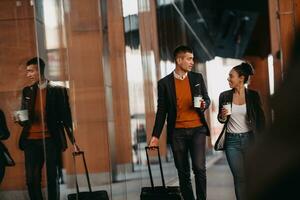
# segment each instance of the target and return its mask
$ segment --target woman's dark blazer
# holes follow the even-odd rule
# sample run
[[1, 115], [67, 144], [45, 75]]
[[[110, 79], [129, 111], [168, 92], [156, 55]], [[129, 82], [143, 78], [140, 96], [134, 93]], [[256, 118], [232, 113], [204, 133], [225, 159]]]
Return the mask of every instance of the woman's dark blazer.
[[1, 140], [5, 140], [9, 138], [10, 134], [9, 130], [8, 129], [6, 121], [5, 116], [2, 110], [0, 108], [0, 162], [3, 163], [5, 162], [3, 155], [4, 150], [5, 152], [4, 148], [7, 148], [3, 145], [5, 144], [2, 144]]
[[[255, 90], [245, 89], [247, 114], [248, 119], [250, 123], [251, 128], [255, 135], [259, 134], [264, 130], [265, 126], [265, 118], [259, 94]], [[220, 123], [225, 123], [224, 128], [227, 126], [227, 123], [230, 117], [230, 116], [226, 119], [228, 120], [223, 121], [220, 116], [221, 110], [224, 103], [228, 102], [232, 103], [234, 90], [233, 89], [231, 90], [225, 91], [220, 94], [219, 99], [219, 108], [218, 119]]]
[[[173, 72], [162, 79], [158, 81], [158, 101], [156, 117], [154, 126], [152, 136], [159, 138], [165, 123], [167, 117], [167, 138], [170, 143], [170, 137], [175, 127], [177, 112], [175, 83], [174, 76]], [[204, 114], [204, 111], [209, 107], [210, 103], [210, 99], [208, 95], [207, 90], [202, 76], [200, 73], [190, 72], [188, 74], [192, 97], [196, 94], [200, 93], [203, 97], [204, 101], [206, 102], [206, 106], [204, 110], [198, 109], [200, 108], [195, 108], [202, 122], [207, 129], [207, 135], [211, 135], [210, 134]]]

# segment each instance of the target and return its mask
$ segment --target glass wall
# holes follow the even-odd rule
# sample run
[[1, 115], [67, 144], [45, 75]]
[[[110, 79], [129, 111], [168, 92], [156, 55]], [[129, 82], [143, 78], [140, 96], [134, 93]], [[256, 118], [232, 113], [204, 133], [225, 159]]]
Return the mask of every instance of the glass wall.
[[[92, 190], [96, 191], [101, 190], [106, 191], [110, 199], [139, 199], [140, 188], [150, 185], [145, 152], [144, 148], [151, 137], [157, 103], [157, 81], [173, 70], [172, 49], [180, 43], [194, 43], [201, 47], [201, 42], [183, 14], [184, 4], [180, 1], [121, 0], [117, 1], [105, 0], [58, 0], [54, 1], [42, 0], [2, 0], [0, 4], [0, 26], [1, 30], [0, 67], [1, 74], [0, 87], [0, 108], [4, 112], [11, 137], [2, 141], [8, 149], [15, 161], [15, 166], [5, 168], [5, 175], [0, 187], [0, 200], [16, 199], [20, 200], [33, 199], [34, 195], [38, 196], [36, 188], [40, 188], [43, 197], [50, 200], [58, 179], [60, 199], [66, 199], [69, 194], [76, 194], [76, 173], [79, 191], [88, 191], [88, 186], [83, 163], [80, 156], [76, 156], [76, 166], [72, 155], [74, 151], [84, 152]], [[164, 172], [167, 186], [177, 184], [177, 175], [169, 148], [166, 141], [165, 129], [160, 141]], [[161, 184], [156, 153], [151, 153], [152, 168], [156, 186]], [[45, 63], [45, 73], [41, 61], [26, 63], [33, 57], [40, 57]], [[28, 66], [37, 69], [37, 79], [32, 78]], [[28, 120], [23, 122], [17, 115], [23, 112], [28, 113]], [[203, 49], [196, 53], [196, 61], [204, 60], [210, 56], [208, 52], [205, 58], [199, 57]], [[18, 147], [20, 138], [26, 143], [22, 150]], [[198, 71], [203, 70], [203, 66], [198, 65]], [[37, 127], [38, 131], [31, 127]], [[68, 147], [63, 146], [67, 142]]]

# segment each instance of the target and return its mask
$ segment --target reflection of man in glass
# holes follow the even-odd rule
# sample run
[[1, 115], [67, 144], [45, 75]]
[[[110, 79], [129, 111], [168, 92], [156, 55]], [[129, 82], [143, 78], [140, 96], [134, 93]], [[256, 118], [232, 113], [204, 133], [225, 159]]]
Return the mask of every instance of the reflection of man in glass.
[[142, 143], [146, 142], [147, 138], [145, 127], [145, 125], [143, 124], [139, 124], [139, 125], [136, 130], [137, 143]]
[[189, 153], [192, 161], [192, 167], [195, 177], [197, 199], [202, 200], [206, 199], [206, 176], [205, 157], [206, 135], [210, 135], [204, 115], [204, 111], [208, 108], [210, 101], [202, 75], [191, 71], [194, 64], [193, 57], [193, 53], [192, 49], [186, 46], [179, 46], [174, 51], [174, 56], [176, 67], [173, 72], [158, 82], [158, 106], [155, 123], [149, 147], [158, 146], [158, 139], [164, 126], [166, 117], [167, 117], [167, 136], [170, 143], [174, 158], [175, 163], [178, 173], [181, 192], [184, 200], [195, 200], [191, 182], [190, 174]]
[[76, 152], [78, 149], [73, 135], [72, 126], [72, 121], [67, 92], [66, 88], [52, 85], [45, 79], [44, 74], [45, 64], [43, 60], [39, 58], [31, 58], [26, 65], [26, 73], [27, 77], [33, 84], [24, 88], [22, 94], [22, 101], [21, 110], [28, 110], [28, 120], [19, 122], [23, 127], [19, 142], [20, 149], [24, 150], [25, 156], [26, 179], [29, 195], [31, 200], [42, 200], [41, 183], [41, 173], [44, 163], [46, 164], [48, 195], [49, 200], [59, 200], [59, 193], [57, 169], [58, 155], [67, 148], [67, 143], [65, 134], [65, 130], [71, 142], [74, 146]]
[[134, 137], [135, 137], [133, 146], [132, 146], [136, 157], [138, 158], [138, 154], [139, 146], [142, 144], [146, 144], [147, 140], [147, 138], [145, 126], [144, 124], [139, 124], [136, 129], [135, 132]]

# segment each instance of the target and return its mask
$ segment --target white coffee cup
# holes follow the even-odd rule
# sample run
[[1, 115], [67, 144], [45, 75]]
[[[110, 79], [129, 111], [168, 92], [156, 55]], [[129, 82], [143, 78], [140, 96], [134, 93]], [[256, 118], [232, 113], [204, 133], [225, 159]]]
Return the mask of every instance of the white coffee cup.
[[201, 107], [201, 101], [203, 101], [203, 97], [201, 96], [195, 96], [194, 99], [194, 107], [199, 108]]
[[29, 119], [28, 116], [28, 110], [19, 110], [14, 112], [14, 116], [17, 121], [19, 121], [23, 122], [28, 120]]
[[227, 115], [231, 115], [231, 104], [229, 103], [224, 105], [223, 104], [223, 108], [227, 110]]

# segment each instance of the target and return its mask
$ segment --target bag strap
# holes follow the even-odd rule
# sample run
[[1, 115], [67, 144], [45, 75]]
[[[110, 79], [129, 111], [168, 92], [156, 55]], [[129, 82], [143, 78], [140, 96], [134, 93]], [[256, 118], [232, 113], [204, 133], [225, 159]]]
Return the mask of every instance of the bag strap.
[[5, 145], [0, 141], [0, 153], [2, 152], [3, 157], [4, 155], [5, 160], [2, 162], [5, 162], [5, 166], [9, 167], [14, 166], [15, 166], [15, 162], [13, 158], [9, 152], [9, 151]]
[[164, 177], [162, 166], [162, 164], [160, 154], [159, 148], [158, 146], [156, 147], [145, 147], [147, 160], [148, 169], [150, 178], [151, 184], [152, 189], [154, 189], [154, 186], [152, 173], [150, 163], [148, 152], [148, 150], [156, 149], [158, 154], [159, 163], [161, 176], [162, 182], [163, 187], [166, 188]]
[[82, 151], [78, 151], [80, 152], [74, 152], [72, 153], [73, 157], [73, 161], [74, 165], [75, 176], [76, 188], [77, 194], [79, 194], [79, 188], [77, 175], [76, 166], [76, 156], [80, 156], [81, 155], [83, 160], [85, 171], [86, 177], [88, 184], [89, 192], [92, 192], [90, 181], [89, 174], [87, 167], [86, 161], [85, 159], [84, 152]]

